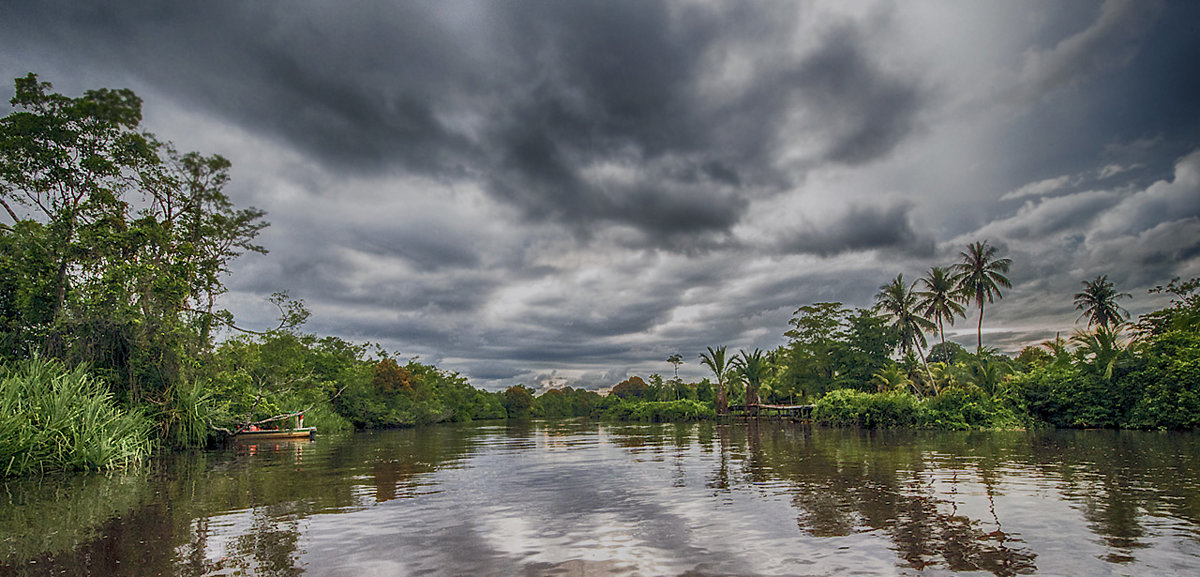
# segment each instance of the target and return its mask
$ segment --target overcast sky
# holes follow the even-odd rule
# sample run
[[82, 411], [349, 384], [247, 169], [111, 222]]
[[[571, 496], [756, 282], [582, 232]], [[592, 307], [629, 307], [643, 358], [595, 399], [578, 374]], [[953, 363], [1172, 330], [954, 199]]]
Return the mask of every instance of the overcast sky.
[[[933, 265], [950, 265], [970, 241], [987, 240], [1013, 259], [1013, 288], [985, 314], [985, 343], [1010, 351], [1076, 327], [1072, 298], [1082, 281], [1104, 273], [1133, 298], [1122, 302], [1135, 315], [1163, 304], [1148, 288], [1200, 272], [1200, 2], [1092, 1], [901, 2], [543, 1], [330, 2], [326, 1], [88, 2], [6, 2], [0, 24], [0, 112], [7, 113], [13, 78], [32, 72], [72, 97], [90, 88], [131, 88], [145, 100], [145, 127], [181, 149], [226, 155], [234, 164], [230, 194], [239, 205], [266, 209], [271, 225], [260, 239], [271, 252], [237, 260], [224, 302], [247, 326], [271, 325], [270, 293], [287, 288], [314, 312], [307, 331], [365, 341], [460, 372], [487, 389], [539, 381], [552, 373], [588, 387], [611, 385], [631, 374], [672, 373], [667, 356], [682, 353], [681, 377], [700, 378], [697, 355], [706, 345], [775, 348], [798, 306], [831, 299], [862, 307], [898, 272], [915, 281]], [[958, 322], [948, 336], [969, 346], [975, 339], [975, 316]]]

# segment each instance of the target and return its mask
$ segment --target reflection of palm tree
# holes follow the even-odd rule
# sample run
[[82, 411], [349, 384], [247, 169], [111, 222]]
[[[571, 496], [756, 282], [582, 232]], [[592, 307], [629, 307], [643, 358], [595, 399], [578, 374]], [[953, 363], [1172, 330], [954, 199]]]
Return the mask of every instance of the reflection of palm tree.
[[1129, 318], [1129, 313], [1119, 306], [1117, 301], [1122, 298], [1131, 298], [1130, 294], [1117, 292], [1113, 283], [1107, 279], [1107, 275], [1101, 275], [1092, 281], [1081, 281], [1084, 286], [1083, 291], [1074, 295], [1075, 308], [1083, 312], [1079, 318], [1088, 317], [1088, 326], [1112, 327]]
[[715, 404], [717, 414], [725, 414], [727, 411], [728, 403], [725, 388], [725, 376], [728, 369], [726, 358], [726, 353], [727, 347], [723, 345], [715, 348], [707, 346], [707, 352], [700, 354], [701, 364], [709, 367], [714, 373], [717, 379], [717, 390]]
[[985, 302], [992, 303], [995, 299], [1002, 298], [1000, 288], [1011, 288], [1011, 281], [1004, 275], [1009, 271], [1012, 261], [1008, 258], [998, 258], [998, 249], [988, 245], [987, 240], [969, 244], [966, 251], [959, 252], [962, 261], [951, 266], [955, 273], [954, 278], [963, 301], [973, 302], [979, 310], [978, 339], [977, 352], [982, 352], [982, 326]]
[[925, 317], [936, 322], [941, 342], [945, 344], [944, 324], [947, 323], [953, 326], [955, 316], [965, 316], [965, 307], [955, 297], [955, 291], [956, 287], [953, 276], [948, 269], [934, 266], [925, 277], [920, 280], [926, 290], [917, 293], [918, 297], [917, 307]]

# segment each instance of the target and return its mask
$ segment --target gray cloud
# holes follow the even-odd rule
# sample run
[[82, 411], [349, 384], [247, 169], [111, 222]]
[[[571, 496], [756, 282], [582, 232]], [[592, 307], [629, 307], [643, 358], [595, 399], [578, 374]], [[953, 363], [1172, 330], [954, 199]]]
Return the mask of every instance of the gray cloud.
[[261, 297], [286, 288], [314, 309], [310, 330], [377, 342], [404, 355], [449, 363], [483, 385], [500, 387], [554, 372], [590, 386], [610, 385], [631, 374], [667, 373], [666, 355], [682, 353], [686, 378], [704, 376], [694, 357], [706, 345], [777, 346], [796, 306], [828, 299], [866, 307], [878, 286], [901, 271], [914, 279], [934, 264], [948, 264], [967, 241], [989, 239], [1014, 257], [1014, 289], [988, 313], [992, 343], [1015, 346], [1075, 319], [1069, 297], [1081, 280], [1104, 272], [1137, 297], [1130, 308], [1151, 306], [1144, 289], [1176, 275], [1198, 274], [1200, 100], [1200, 43], [1193, 31], [1200, 5], [1111, 1], [1101, 7], [1005, 3], [940, 12], [940, 27], [918, 17], [921, 8], [883, 1], [874, 5], [653, 2], [447, 2], [344, 5], [310, 1], [276, 3], [17, 2], [0, 21], [0, 72], [12, 78], [33, 70], [68, 95], [98, 87], [130, 87], [145, 98], [149, 130], [234, 160], [233, 199], [265, 208], [273, 225], [261, 238], [272, 254], [246, 256], [235, 265], [225, 303], [251, 325], [270, 325], [271, 310]]
[[852, 205], [846, 213], [796, 232], [781, 242], [780, 249], [786, 252], [810, 253], [825, 256], [830, 256], [850, 251], [881, 250], [920, 256], [932, 256], [935, 243], [932, 237], [915, 230], [910, 214], [913, 207], [909, 202], [880, 207]]
[[1086, 28], [1061, 40], [1052, 49], [1026, 51], [1022, 72], [1025, 88], [1034, 94], [1040, 95], [1070, 84], [1082, 78], [1110, 68], [1127, 65], [1132, 59], [1138, 47], [1134, 40], [1145, 32], [1159, 8], [1159, 3], [1133, 0], [1108, 0], [1100, 7], [1098, 17]]

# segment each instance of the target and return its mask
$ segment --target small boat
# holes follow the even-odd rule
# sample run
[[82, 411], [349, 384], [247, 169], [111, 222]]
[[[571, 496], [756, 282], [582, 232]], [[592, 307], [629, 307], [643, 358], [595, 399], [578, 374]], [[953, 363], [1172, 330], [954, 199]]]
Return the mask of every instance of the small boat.
[[282, 440], [291, 439], [308, 439], [315, 436], [316, 427], [304, 427], [304, 428], [269, 430], [249, 430], [240, 432], [233, 435], [232, 439], [236, 441]]

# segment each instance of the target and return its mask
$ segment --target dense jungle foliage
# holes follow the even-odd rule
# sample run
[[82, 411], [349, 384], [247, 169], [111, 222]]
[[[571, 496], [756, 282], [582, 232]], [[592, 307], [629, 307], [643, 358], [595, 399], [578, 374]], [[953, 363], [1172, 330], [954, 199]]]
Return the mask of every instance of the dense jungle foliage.
[[[402, 363], [377, 347], [303, 333], [304, 303], [280, 291], [270, 299], [279, 309], [279, 326], [257, 331], [237, 326], [231, 314], [217, 307], [231, 263], [242, 254], [268, 252], [253, 241], [267, 224], [262, 210], [236, 207], [225, 193], [231, 164], [222, 157], [180, 152], [141, 129], [141, 102], [130, 90], [94, 90], [74, 98], [54, 93], [32, 74], [15, 80], [14, 112], [0, 120], [0, 201], [8, 220], [0, 220], [0, 476], [56, 469], [103, 469], [143, 459], [154, 444], [193, 448], [252, 427], [289, 426], [297, 412], [322, 431], [408, 426], [481, 419], [582, 417], [650, 421], [707, 419], [725, 413], [730, 405], [815, 403], [814, 419], [830, 425], [955, 428], [1054, 426], [1194, 429], [1200, 424], [1200, 282], [1174, 280], [1155, 291], [1171, 296], [1170, 304], [1130, 324], [1119, 293], [1105, 275], [1086, 282], [1074, 301], [1088, 328], [1024, 350], [1013, 359], [981, 344], [985, 306], [1001, 300], [1011, 262], [986, 242], [971, 243], [953, 266], [932, 268], [919, 282], [906, 283], [901, 275], [881, 287], [874, 307], [850, 309], [837, 302], [810, 303], [796, 310], [783, 346], [728, 355], [726, 347], [709, 347], [698, 359], [713, 375], [697, 383], [659, 376], [628, 378], [606, 395], [569, 387], [538, 394], [522, 384], [497, 393], [475, 389], [462, 376], [413, 360]], [[964, 317], [969, 306], [979, 309], [977, 348], [972, 352], [944, 338], [944, 326]], [[677, 372], [685, 357], [676, 353], [667, 359]], [[929, 349], [926, 334], [941, 337]]]

